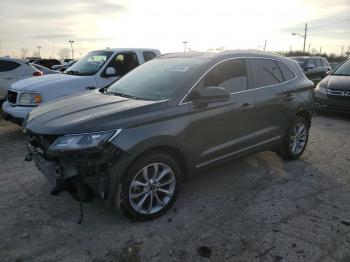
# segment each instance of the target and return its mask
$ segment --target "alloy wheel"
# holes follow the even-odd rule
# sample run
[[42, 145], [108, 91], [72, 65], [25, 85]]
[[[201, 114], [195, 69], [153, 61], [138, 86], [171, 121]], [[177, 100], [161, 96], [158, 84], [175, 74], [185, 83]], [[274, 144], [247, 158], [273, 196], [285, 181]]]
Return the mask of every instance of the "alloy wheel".
[[295, 126], [292, 132], [292, 134], [290, 138], [290, 149], [293, 154], [296, 155], [300, 154], [304, 149], [306, 145], [307, 137], [307, 128], [305, 124], [301, 122], [298, 122]]
[[137, 172], [130, 185], [129, 192], [129, 200], [133, 208], [138, 212], [142, 214], [153, 214], [159, 211], [168, 204], [174, 195], [176, 183], [176, 180], [174, 172], [169, 166], [163, 163], [152, 163], [142, 168], [142, 169]]

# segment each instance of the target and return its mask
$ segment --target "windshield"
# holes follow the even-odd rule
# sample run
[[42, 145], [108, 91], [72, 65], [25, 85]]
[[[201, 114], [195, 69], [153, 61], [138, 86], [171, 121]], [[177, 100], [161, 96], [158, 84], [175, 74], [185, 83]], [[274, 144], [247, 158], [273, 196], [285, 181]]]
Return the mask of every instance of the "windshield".
[[169, 58], [167, 59], [158, 59], [152, 60], [138, 67], [110, 86], [107, 90], [108, 93], [128, 97], [151, 100], [162, 100], [171, 98], [175, 93], [185, 82], [191, 78], [193, 74], [207, 60], [195, 58]]
[[350, 60], [348, 60], [343, 64], [339, 67], [339, 68], [334, 71], [333, 75], [339, 75], [350, 76]]
[[112, 52], [104, 51], [94, 51], [96, 52], [91, 52], [86, 55], [70, 67], [68, 67], [70, 68], [64, 72], [67, 74], [78, 75], [82, 76], [87, 75], [94, 75], [104, 64], [112, 54]]

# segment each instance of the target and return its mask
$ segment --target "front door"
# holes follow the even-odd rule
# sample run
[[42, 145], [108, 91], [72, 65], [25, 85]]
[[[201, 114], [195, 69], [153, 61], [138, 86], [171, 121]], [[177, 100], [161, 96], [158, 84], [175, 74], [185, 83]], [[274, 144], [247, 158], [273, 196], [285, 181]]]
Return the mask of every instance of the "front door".
[[211, 86], [223, 87], [231, 93], [229, 101], [210, 103], [204, 106], [196, 103], [195, 101], [191, 101], [191, 118], [190, 135], [192, 146], [192, 151], [196, 166], [200, 167], [233, 155], [252, 145], [250, 134], [252, 130], [251, 113], [254, 106], [254, 91], [249, 89], [251, 85], [245, 59], [233, 59], [221, 63], [214, 67], [198, 84], [193, 91], [194, 93], [199, 89]]

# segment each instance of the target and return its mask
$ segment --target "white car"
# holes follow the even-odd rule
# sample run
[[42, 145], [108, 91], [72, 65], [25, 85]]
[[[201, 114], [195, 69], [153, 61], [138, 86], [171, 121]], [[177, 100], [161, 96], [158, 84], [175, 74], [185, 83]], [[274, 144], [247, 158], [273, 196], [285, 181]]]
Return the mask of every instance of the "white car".
[[35, 76], [40, 76], [44, 74], [41, 71], [30, 65], [28, 61], [19, 59], [0, 57], [0, 100], [5, 100], [6, 98], [7, 92], [11, 85], [15, 82], [19, 80]]
[[41, 104], [57, 98], [70, 95], [74, 93], [90, 90], [103, 88], [108, 86], [127, 73], [139, 65], [148, 61], [159, 55], [161, 51], [154, 49], [125, 49], [107, 49], [94, 51], [89, 53], [64, 72], [65, 73], [46, 75], [39, 78], [32, 78], [19, 81], [12, 85], [8, 92], [7, 101], [2, 104], [3, 113], [6, 119], [16, 123], [21, 123], [28, 113], [35, 107]]

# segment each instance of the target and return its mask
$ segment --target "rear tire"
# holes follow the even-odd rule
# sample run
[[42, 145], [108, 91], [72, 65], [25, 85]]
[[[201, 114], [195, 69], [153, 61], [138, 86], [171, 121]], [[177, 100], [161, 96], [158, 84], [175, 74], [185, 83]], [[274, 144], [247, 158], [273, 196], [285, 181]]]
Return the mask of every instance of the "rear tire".
[[121, 208], [128, 218], [137, 221], [145, 221], [157, 218], [169, 210], [174, 203], [180, 190], [181, 176], [181, 170], [177, 162], [170, 156], [162, 152], [154, 151], [140, 157], [133, 162], [123, 178], [121, 182]]
[[299, 158], [303, 153], [307, 145], [309, 133], [309, 127], [306, 119], [298, 115], [293, 121], [286, 133], [285, 137], [280, 147], [279, 154], [285, 159], [293, 160]]

